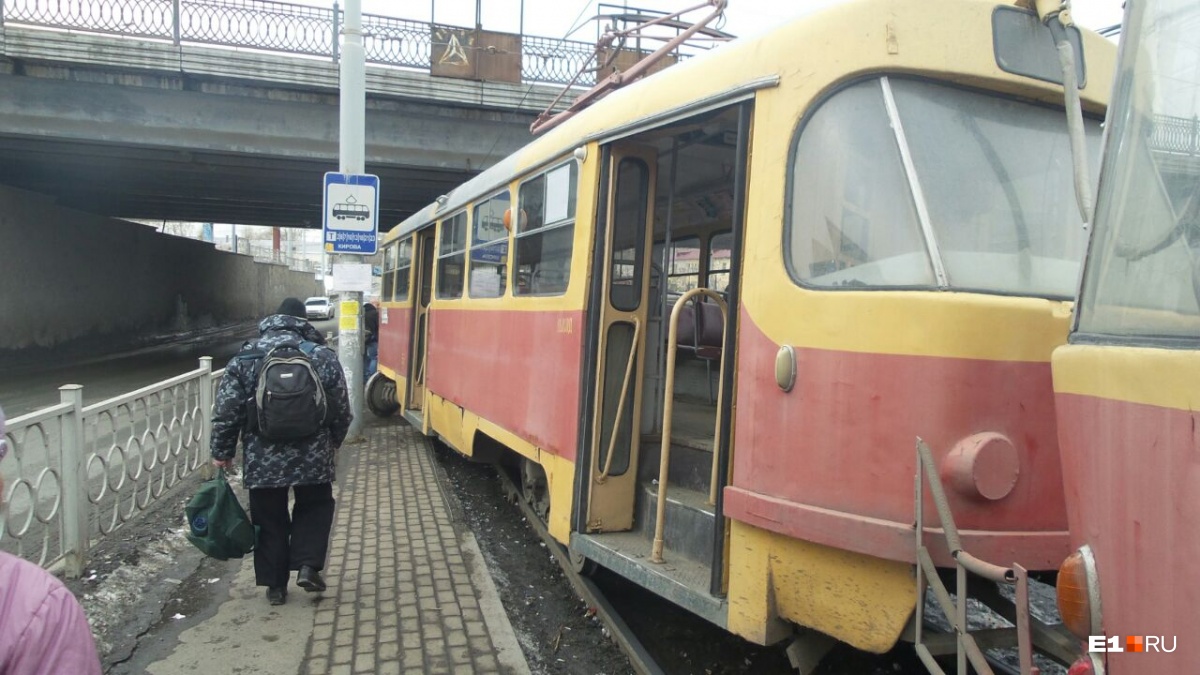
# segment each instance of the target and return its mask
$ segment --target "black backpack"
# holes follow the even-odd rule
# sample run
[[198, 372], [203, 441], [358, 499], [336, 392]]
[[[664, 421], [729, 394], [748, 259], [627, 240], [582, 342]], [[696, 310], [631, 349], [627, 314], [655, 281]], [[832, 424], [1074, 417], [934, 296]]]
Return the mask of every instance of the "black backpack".
[[254, 373], [254, 394], [247, 411], [250, 430], [268, 440], [297, 440], [314, 436], [325, 426], [328, 409], [325, 391], [310, 356], [318, 345], [307, 342], [283, 342], [267, 351], [257, 350], [244, 354], [242, 358], [261, 359]]

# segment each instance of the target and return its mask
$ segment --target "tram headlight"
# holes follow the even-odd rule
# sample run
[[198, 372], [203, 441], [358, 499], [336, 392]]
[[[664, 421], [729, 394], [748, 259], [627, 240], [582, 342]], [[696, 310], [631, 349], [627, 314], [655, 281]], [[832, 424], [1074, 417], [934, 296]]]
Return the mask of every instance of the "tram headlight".
[[1091, 635], [1102, 634], [1099, 587], [1094, 556], [1090, 546], [1085, 545], [1065, 559], [1059, 569], [1056, 591], [1058, 609], [1064, 624], [1072, 633], [1085, 641]]

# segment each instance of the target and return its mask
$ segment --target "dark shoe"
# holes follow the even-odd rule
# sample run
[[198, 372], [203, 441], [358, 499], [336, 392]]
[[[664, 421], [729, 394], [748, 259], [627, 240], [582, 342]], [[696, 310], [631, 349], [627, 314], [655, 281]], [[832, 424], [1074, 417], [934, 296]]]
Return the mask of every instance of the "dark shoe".
[[271, 606], [276, 606], [285, 604], [287, 596], [287, 589], [284, 587], [272, 587], [267, 589], [267, 598]]
[[320, 592], [326, 590], [326, 584], [320, 575], [319, 571], [310, 566], [302, 565], [298, 572], [297, 585], [307, 592]]

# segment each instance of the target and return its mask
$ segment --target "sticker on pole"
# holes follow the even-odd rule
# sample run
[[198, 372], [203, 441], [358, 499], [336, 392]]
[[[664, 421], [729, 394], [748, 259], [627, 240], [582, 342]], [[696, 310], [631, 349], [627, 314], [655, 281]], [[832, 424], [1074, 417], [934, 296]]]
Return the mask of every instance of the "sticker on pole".
[[354, 300], [340, 302], [339, 323], [339, 332], [344, 333], [357, 332], [359, 329], [359, 302]]
[[377, 252], [379, 190], [379, 178], [374, 175], [327, 172], [324, 176], [323, 205], [323, 238], [326, 253], [372, 255]]

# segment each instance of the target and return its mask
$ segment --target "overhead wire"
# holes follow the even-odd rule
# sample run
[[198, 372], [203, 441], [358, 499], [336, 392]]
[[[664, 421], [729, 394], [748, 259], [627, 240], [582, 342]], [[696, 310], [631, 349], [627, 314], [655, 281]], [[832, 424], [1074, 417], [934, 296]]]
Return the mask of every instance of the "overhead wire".
[[[580, 24], [580, 20], [591, 6], [595, 0], [584, 0], [581, 8], [568, 30], [563, 37], [558, 40], [560, 44], [566, 41], [570, 35], [582, 28], [586, 21]], [[500, 137], [498, 133], [492, 145], [480, 166], [486, 166], [490, 160], [498, 144]], [[516, 105], [515, 108], [519, 110], [534, 88], [535, 83], [530, 83], [521, 98]]]

